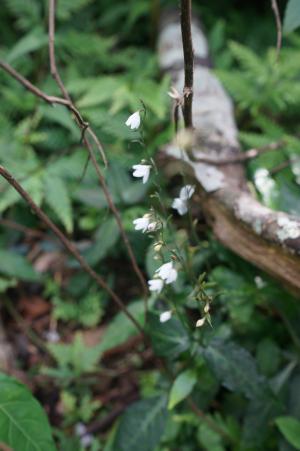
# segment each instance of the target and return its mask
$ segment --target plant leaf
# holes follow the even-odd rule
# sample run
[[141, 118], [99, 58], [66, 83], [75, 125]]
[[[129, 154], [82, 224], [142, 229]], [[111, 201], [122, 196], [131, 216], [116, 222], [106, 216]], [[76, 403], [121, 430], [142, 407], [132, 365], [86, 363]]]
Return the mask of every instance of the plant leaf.
[[35, 272], [33, 268], [29, 262], [22, 256], [14, 252], [4, 250], [0, 250], [0, 273], [10, 276], [17, 277], [22, 280], [31, 281], [37, 281], [39, 277], [39, 274]]
[[276, 424], [280, 431], [284, 436], [286, 440], [298, 450], [300, 450], [300, 421], [293, 417], [289, 416], [284, 416], [276, 418], [275, 423]]
[[55, 451], [56, 448], [51, 435], [51, 430], [46, 415], [38, 402], [25, 387], [16, 380], [10, 377], [0, 373], [0, 441], [8, 445], [15, 451]]
[[53, 210], [56, 214], [65, 227], [68, 233], [72, 233], [73, 229], [72, 208], [71, 204], [70, 197], [65, 184], [63, 180], [55, 175], [51, 173], [47, 173], [45, 177], [45, 199], [48, 204]]
[[300, 23], [300, 1], [298, 0], [289, 0], [286, 7], [284, 18], [283, 29], [285, 33], [289, 33], [299, 27]]
[[169, 398], [168, 409], [173, 409], [177, 404], [188, 396], [192, 391], [197, 381], [197, 378], [195, 372], [191, 370], [186, 370], [177, 376], [172, 386]]
[[182, 325], [177, 319], [172, 317], [170, 320], [164, 323], [160, 323], [158, 315], [152, 312], [150, 312], [148, 316], [147, 326], [147, 330], [152, 342], [155, 354], [172, 359], [188, 349], [190, 345], [188, 334]]
[[160, 396], [139, 401], [130, 406], [122, 417], [116, 434], [114, 449], [116, 451], [142, 451], [151, 451], [156, 448], [164, 431], [167, 417], [166, 400], [165, 396]]

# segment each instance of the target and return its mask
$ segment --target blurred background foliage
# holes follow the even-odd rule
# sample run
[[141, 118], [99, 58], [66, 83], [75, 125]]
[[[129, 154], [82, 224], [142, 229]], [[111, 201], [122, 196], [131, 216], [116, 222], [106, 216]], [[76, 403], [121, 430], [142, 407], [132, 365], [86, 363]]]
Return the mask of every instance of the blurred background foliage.
[[[109, 303], [107, 297], [75, 264], [5, 181], [0, 180], [0, 283], [2, 314], [16, 353], [18, 371], [48, 413], [58, 449], [79, 451], [87, 447], [93, 451], [192, 451], [201, 449], [209, 451], [300, 450], [300, 347], [300, 303], [271, 279], [215, 242], [205, 224], [198, 220], [198, 242], [191, 237], [183, 220], [176, 219], [176, 239], [197, 275], [207, 272], [206, 292], [213, 298], [212, 317], [213, 328], [208, 327], [190, 334], [175, 317], [161, 325], [157, 312], [167, 308], [162, 300], [151, 312], [147, 328], [156, 355], [166, 359], [166, 366], [177, 377], [172, 387], [160, 367], [157, 358], [149, 355], [140, 341], [128, 346], [128, 339], [135, 335], [135, 330], [128, 320]], [[169, 77], [160, 73], [155, 48], [161, 10], [177, 6], [177, 2], [152, 0], [59, 0], [57, 10], [56, 55], [61, 77], [84, 118], [90, 122], [104, 145], [110, 164], [106, 179], [139, 263], [148, 278], [153, 275], [152, 244], [150, 239], [133, 230], [132, 220], [146, 212], [149, 207], [148, 197], [154, 190], [133, 180], [130, 167], [144, 157], [153, 157], [174, 135], [170, 120]], [[216, 73], [234, 100], [241, 143], [245, 150], [284, 138], [286, 145], [279, 151], [266, 153], [247, 164], [249, 182], [266, 206], [300, 215], [300, 147], [298, 137], [300, 113], [300, 40], [298, 32], [285, 36], [278, 64], [276, 60], [276, 29], [269, 1], [213, 0], [205, 3], [193, 0], [194, 13], [200, 16], [206, 30]], [[64, 107], [44, 104], [2, 71], [0, 75], [0, 162], [14, 174], [34, 199], [77, 245], [93, 268], [99, 270], [128, 303], [133, 315], [143, 322], [143, 304], [139, 287], [129, 265], [117, 228], [91, 166], [84, 172], [86, 154], [80, 143], [80, 134], [68, 111]], [[2, 0], [0, 26], [1, 33], [0, 56], [48, 94], [59, 95], [59, 91], [49, 72], [47, 26], [47, 2], [43, 0]], [[181, 277], [171, 294], [187, 317], [195, 317], [195, 306], [189, 295], [194, 287]], [[138, 134], [125, 127], [126, 117], [141, 106], [140, 98], [147, 107], [144, 129], [145, 147], [141, 146]], [[179, 176], [169, 181], [162, 175], [159, 181], [166, 204], [178, 192]], [[3, 376], [1, 383], [19, 396], [20, 386]], [[190, 394], [201, 410], [200, 417], [183, 401]], [[262, 182], [256, 181], [259, 168], [268, 169]], [[76, 435], [77, 423], [83, 423], [88, 428]], [[15, 431], [17, 451], [23, 435]], [[195, 205], [192, 212], [201, 218], [200, 208]], [[283, 1], [278, 4], [283, 15], [285, 5]], [[110, 422], [106, 420], [112, 412], [117, 412]], [[290, 158], [293, 162], [278, 170]]]

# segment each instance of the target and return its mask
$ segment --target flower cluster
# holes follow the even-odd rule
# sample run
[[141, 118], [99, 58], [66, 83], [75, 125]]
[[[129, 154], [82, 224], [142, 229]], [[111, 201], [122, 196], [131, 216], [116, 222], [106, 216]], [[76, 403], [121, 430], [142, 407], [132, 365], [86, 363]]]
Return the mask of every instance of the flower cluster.
[[160, 222], [155, 219], [151, 213], [147, 213], [142, 217], [138, 218], [133, 221], [134, 227], [135, 225], [135, 230], [140, 230], [143, 232], [141, 233], [150, 232], [154, 232], [154, 231], [159, 229], [161, 224], [160, 223]]

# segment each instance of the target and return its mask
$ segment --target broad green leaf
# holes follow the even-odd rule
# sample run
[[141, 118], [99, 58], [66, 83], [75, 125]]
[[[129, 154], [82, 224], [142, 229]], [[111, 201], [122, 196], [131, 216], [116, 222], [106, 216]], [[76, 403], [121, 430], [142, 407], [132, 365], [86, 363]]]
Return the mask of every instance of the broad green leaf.
[[300, 450], [300, 421], [293, 417], [289, 416], [284, 416], [276, 418], [275, 422], [280, 431], [284, 436], [286, 440], [298, 450]]
[[147, 325], [147, 331], [149, 336], [150, 336], [155, 353], [160, 356], [172, 359], [179, 355], [190, 347], [189, 337], [186, 331], [178, 319], [172, 317], [170, 320], [164, 323], [160, 323], [158, 315], [151, 312], [148, 314]]
[[51, 435], [51, 430], [45, 413], [38, 402], [32, 395], [27, 388], [14, 379], [1, 373], [0, 374], [0, 441], [6, 444], [15, 451], [55, 451], [56, 448]]
[[114, 445], [114, 451], [151, 451], [155, 449], [159, 442], [164, 431], [167, 418], [166, 399], [164, 396], [160, 396], [139, 401], [130, 406], [122, 417], [117, 430]]
[[285, 33], [289, 33], [299, 27], [300, 23], [300, 0], [289, 0], [286, 7], [284, 18], [283, 29]]
[[188, 396], [192, 391], [197, 381], [196, 373], [192, 370], [186, 370], [177, 376], [171, 388], [168, 405], [168, 409], [172, 409], [180, 402]]
[[48, 205], [51, 207], [65, 227], [68, 233], [70, 233], [73, 231], [73, 227], [72, 208], [69, 194], [66, 185], [62, 179], [49, 172], [45, 175], [45, 199]]
[[22, 280], [31, 281], [37, 281], [39, 278], [39, 274], [36, 273], [30, 263], [26, 259], [26, 258], [20, 255], [15, 252], [3, 250], [0, 250], [0, 273], [10, 276], [12, 276]]
[[203, 352], [203, 356], [207, 361], [213, 372], [226, 388], [230, 390], [242, 393], [247, 397], [251, 399], [259, 397], [266, 388], [266, 383], [264, 377], [259, 374], [256, 367], [255, 361], [249, 352], [243, 348], [232, 342], [222, 343], [216, 342], [209, 345]]

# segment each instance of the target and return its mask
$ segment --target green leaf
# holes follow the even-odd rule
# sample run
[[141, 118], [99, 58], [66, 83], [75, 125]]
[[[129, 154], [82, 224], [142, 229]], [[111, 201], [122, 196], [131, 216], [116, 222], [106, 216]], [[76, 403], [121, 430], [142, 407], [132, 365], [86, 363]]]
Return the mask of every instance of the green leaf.
[[15, 451], [55, 451], [56, 448], [51, 435], [51, 430], [45, 413], [37, 401], [28, 390], [27, 388], [14, 379], [1, 373], [0, 374], [0, 441], [8, 445]]
[[[100, 344], [99, 345], [99, 349], [102, 353], [109, 349], [118, 345], [126, 341], [129, 337], [137, 334], [137, 330], [136, 328], [123, 312], [119, 312], [113, 319], [106, 330]], [[143, 326], [144, 316], [144, 301], [137, 301], [130, 304], [127, 308], [134, 318]]]
[[160, 323], [158, 315], [152, 312], [148, 313], [147, 327], [147, 331], [151, 339], [155, 354], [172, 359], [176, 357], [189, 348], [190, 344], [189, 337], [186, 331], [178, 319], [172, 317], [170, 320], [164, 323]]
[[266, 390], [266, 385], [264, 377], [257, 372], [255, 361], [248, 351], [232, 342], [222, 343], [216, 341], [207, 347], [203, 352], [204, 357], [207, 361], [213, 372], [226, 388], [232, 391], [240, 392], [250, 399], [257, 398]]
[[276, 418], [275, 422], [280, 431], [284, 436], [286, 440], [298, 450], [300, 450], [300, 421], [293, 417], [289, 416], [284, 416]]
[[142, 451], [151, 451], [155, 449], [159, 442], [164, 431], [167, 418], [166, 399], [164, 396], [151, 398], [142, 400], [135, 403], [127, 409], [125, 413], [122, 417], [117, 430], [113, 449], [116, 451]]
[[188, 396], [192, 391], [197, 381], [196, 373], [192, 370], [186, 370], [177, 376], [172, 386], [169, 398], [168, 409], [173, 409], [177, 404]]
[[39, 26], [32, 30], [16, 43], [16, 45], [11, 49], [7, 58], [7, 61], [10, 63], [29, 53], [39, 49], [47, 44], [48, 40], [48, 36], [40, 26]]
[[289, 33], [299, 27], [300, 23], [300, 0], [289, 0], [286, 7], [284, 18], [283, 29], [285, 33]]
[[39, 278], [39, 274], [36, 273], [30, 263], [22, 256], [14, 252], [4, 250], [0, 250], [0, 273], [10, 276], [16, 277], [22, 280], [31, 281], [37, 281]]
[[48, 204], [53, 210], [56, 214], [65, 227], [68, 233], [70, 233], [73, 231], [73, 227], [72, 208], [71, 204], [70, 197], [65, 184], [63, 180], [52, 173], [48, 172], [45, 176], [45, 199]]
[[75, 336], [74, 341], [70, 344], [52, 343], [48, 344], [49, 350], [57, 362], [61, 367], [67, 367], [70, 365], [73, 369], [77, 376], [86, 372], [94, 371], [97, 363], [101, 354], [101, 351], [98, 346], [86, 346], [82, 338], [82, 334], [78, 332]]
[[90, 248], [83, 254], [90, 265], [94, 266], [106, 256], [111, 248], [115, 245], [118, 239], [120, 234], [118, 226], [114, 218], [108, 218], [99, 228], [95, 234], [94, 238], [94, 242]]
[[222, 444], [222, 440], [219, 434], [210, 428], [206, 423], [202, 422], [199, 427], [198, 431], [197, 436], [199, 442], [203, 448], [204, 449], [208, 451], [224, 451], [225, 449], [223, 445]]

